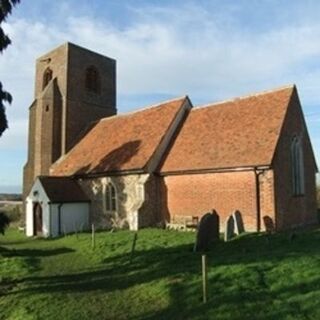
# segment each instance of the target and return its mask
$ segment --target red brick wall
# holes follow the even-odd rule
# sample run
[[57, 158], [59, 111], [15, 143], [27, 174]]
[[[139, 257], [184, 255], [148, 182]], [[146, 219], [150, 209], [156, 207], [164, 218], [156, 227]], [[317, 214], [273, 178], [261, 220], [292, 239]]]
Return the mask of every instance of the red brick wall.
[[[265, 230], [264, 217], [270, 217], [277, 230], [282, 230], [316, 223], [316, 193], [315, 174], [316, 168], [312, 148], [297, 94], [295, 91], [290, 103], [272, 164], [272, 169], [264, 171], [259, 175], [260, 197], [260, 222], [261, 230]], [[241, 172], [195, 174], [170, 176], [164, 177], [160, 184], [162, 197], [162, 216], [167, 220], [178, 220], [182, 217], [200, 216], [213, 209], [217, 210], [222, 228], [225, 220], [234, 210], [238, 210], [242, 213], [246, 231], [257, 231], [256, 183], [254, 171]], [[303, 137], [303, 146], [305, 173], [305, 196], [294, 196], [292, 190], [291, 157], [290, 148], [293, 135], [299, 135]]]
[[[235, 210], [239, 210], [243, 218], [246, 231], [257, 231], [256, 187], [255, 176], [254, 171], [247, 171], [245, 172], [211, 173], [174, 176], [168, 176], [163, 178], [162, 193], [163, 194], [162, 213], [164, 217], [169, 216], [172, 221], [182, 216], [188, 217], [196, 215], [200, 216], [215, 208], [220, 217], [220, 230], [223, 231], [224, 223], [227, 217]], [[269, 193], [266, 193], [263, 199], [262, 210], [269, 211], [273, 207], [273, 203], [269, 203], [272, 199], [272, 191], [262, 183], [263, 189], [267, 189]], [[270, 185], [270, 176], [268, 182]]]
[[[291, 100], [283, 127], [281, 137], [278, 144], [273, 163], [275, 176], [275, 190], [276, 212], [277, 212], [276, 221], [277, 229], [286, 229], [294, 227], [316, 223], [316, 196], [315, 173], [315, 164], [311, 145], [308, 133], [305, 124], [298, 97], [295, 91]], [[294, 196], [292, 188], [291, 161], [291, 157], [290, 148], [292, 139], [295, 134], [302, 135], [305, 172], [305, 196]]]

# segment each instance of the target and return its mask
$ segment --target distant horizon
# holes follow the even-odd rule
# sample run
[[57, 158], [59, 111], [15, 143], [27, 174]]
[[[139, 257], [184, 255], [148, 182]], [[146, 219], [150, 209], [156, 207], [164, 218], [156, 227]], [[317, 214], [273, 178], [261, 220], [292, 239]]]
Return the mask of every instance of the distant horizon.
[[22, 194], [22, 184], [21, 186], [17, 185], [0, 185], [0, 195], [1, 193], [6, 194]]

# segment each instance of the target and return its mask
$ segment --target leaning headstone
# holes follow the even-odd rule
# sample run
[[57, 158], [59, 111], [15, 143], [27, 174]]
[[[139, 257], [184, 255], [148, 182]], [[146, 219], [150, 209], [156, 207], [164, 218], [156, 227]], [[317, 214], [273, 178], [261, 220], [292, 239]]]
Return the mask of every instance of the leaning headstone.
[[236, 235], [239, 235], [244, 232], [244, 226], [241, 214], [237, 209], [232, 215], [234, 222], [234, 230]]
[[215, 242], [219, 240], [219, 217], [215, 210], [211, 213], [206, 213], [201, 219], [199, 223], [194, 250], [194, 251], [199, 252], [204, 251], [208, 251], [210, 244], [210, 243]]
[[275, 232], [275, 228], [272, 218], [268, 216], [264, 216], [263, 219], [266, 232], [270, 234], [270, 233], [274, 233]]
[[230, 239], [234, 237], [235, 233], [234, 232], [234, 219], [232, 215], [230, 215], [227, 219], [225, 223], [225, 228], [224, 239], [225, 241], [229, 241]]
[[212, 217], [213, 215], [214, 221], [213, 233], [212, 238], [214, 242], [221, 240], [220, 239], [220, 221], [219, 216], [215, 210], [213, 209], [211, 213]]

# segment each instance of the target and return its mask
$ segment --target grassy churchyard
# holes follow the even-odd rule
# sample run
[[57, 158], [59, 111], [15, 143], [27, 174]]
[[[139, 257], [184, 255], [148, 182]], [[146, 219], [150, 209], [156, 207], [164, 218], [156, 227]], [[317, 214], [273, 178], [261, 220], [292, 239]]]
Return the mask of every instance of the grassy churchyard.
[[202, 304], [201, 277], [201, 255], [191, 252], [196, 234], [152, 229], [139, 230], [135, 256], [129, 264], [133, 233], [128, 231], [108, 232], [100, 232], [96, 234], [96, 247], [92, 251], [90, 233], [84, 233], [51, 240], [41, 239], [29, 239], [17, 231], [10, 228], [5, 236], [0, 238], [0, 319], [24, 320], [33, 319], [178, 319], [314, 319], [320, 319], [320, 229], [298, 233], [294, 238], [285, 233], [269, 236], [262, 234], [246, 234], [227, 243], [222, 242], [214, 247], [208, 255], [208, 270], [209, 298], [206, 304]]

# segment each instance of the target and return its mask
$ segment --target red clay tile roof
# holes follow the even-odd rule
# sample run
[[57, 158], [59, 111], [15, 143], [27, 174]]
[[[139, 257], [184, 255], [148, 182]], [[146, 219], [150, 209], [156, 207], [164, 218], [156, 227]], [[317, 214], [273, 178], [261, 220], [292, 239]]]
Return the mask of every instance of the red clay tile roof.
[[51, 202], [55, 203], [72, 202], [88, 202], [90, 201], [84, 192], [80, 187], [76, 181], [70, 178], [66, 177], [39, 176], [39, 179], [47, 195]]
[[193, 109], [190, 113], [161, 168], [161, 173], [179, 171], [230, 168], [271, 164], [282, 125], [291, 96], [295, 87], [291, 86], [285, 88], [219, 103], [200, 108]]
[[51, 167], [50, 174], [58, 176], [91, 173], [113, 172], [144, 169], [160, 143], [181, 107], [182, 107], [187, 98], [183, 97], [135, 112], [101, 119], [68, 154], [59, 160]]

